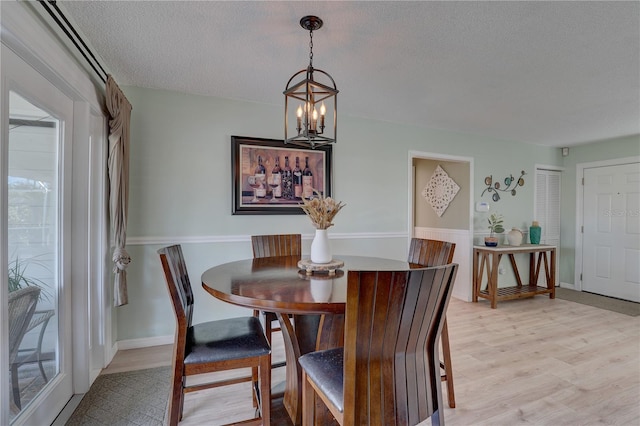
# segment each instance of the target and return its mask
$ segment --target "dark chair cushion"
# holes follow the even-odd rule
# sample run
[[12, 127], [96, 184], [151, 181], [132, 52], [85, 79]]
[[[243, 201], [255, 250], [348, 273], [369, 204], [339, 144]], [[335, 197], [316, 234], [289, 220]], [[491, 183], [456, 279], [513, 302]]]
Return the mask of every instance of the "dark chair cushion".
[[306, 354], [299, 358], [299, 362], [309, 377], [327, 397], [331, 402], [340, 412], [344, 412], [343, 383], [344, 370], [343, 365], [343, 348], [338, 348], [327, 350], [314, 352]]
[[270, 347], [264, 335], [259, 319], [255, 317], [240, 317], [197, 324], [187, 329], [187, 343], [184, 364], [211, 362], [251, 357], [264, 355], [270, 353]]

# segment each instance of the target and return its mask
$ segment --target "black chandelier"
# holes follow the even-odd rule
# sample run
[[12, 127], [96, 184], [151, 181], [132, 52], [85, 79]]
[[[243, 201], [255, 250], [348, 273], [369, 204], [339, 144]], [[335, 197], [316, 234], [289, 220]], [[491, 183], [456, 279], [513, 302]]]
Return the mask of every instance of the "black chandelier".
[[[300, 21], [300, 25], [310, 33], [310, 50], [308, 67], [294, 74], [289, 80], [284, 91], [285, 99], [285, 144], [289, 143], [312, 148], [319, 146], [336, 142], [337, 120], [337, 90], [334, 79], [327, 73], [313, 67], [313, 31], [322, 28], [323, 20], [315, 16], [305, 16]], [[303, 80], [293, 81], [304, 76]]]

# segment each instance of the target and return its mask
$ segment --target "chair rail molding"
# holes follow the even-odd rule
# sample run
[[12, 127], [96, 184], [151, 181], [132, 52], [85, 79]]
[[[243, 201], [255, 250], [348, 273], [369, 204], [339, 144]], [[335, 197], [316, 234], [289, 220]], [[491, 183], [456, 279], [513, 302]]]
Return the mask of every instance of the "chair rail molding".
[[[251, 234], [242, 235], [225, 235], [181, 236], [158, 236], [136, 237], [127, 237], [127, 245], [153, 245], [176, 244], [193, 244], [226, 243], [251, 242]], [[330, 238], [338, 240], [361, 239], [384, 239], [407, 238], [407, 232], [374, 232], [370, 233], [330, 233]], [[307, 234], [302, 234], [302, 239], [312, 241], [315, 235], [312, 232]]]

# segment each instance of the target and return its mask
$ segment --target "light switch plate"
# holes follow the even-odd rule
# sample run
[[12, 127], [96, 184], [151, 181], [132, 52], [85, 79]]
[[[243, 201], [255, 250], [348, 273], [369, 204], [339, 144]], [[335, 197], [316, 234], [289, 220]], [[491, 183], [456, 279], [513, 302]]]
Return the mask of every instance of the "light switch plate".
[[489, 203], [485, 202], [477, 202], [476, 204], [476, 208], [475, 208], [477, 212], [488, 212], [490, 209]]

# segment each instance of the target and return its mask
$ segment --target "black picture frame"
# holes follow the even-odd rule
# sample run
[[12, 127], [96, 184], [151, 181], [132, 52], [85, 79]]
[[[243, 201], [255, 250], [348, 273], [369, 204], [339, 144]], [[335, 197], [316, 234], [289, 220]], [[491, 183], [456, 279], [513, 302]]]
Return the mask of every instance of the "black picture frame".
[[[289, 158], [289, 167], [294, 171], [297, 157], [300, 169], [304, 170], [307, 164], [312, 174], [311, 180], [313, 189], [326, 196], [331, 196], [331, 185], [332, 145], [324, 145], [313, 149], [287, 144], [282, 140], [237, 136], [231, 136], [232, 184], [232, 215], [239, 215], [305, 214], [300, 207], [304, 194], [300, 188], [292, 188], [293, 198], [286, 198], [290, 193], [281, 187], [275, 191], [282, 197], [274, 196], [274, 190], [267, 185], [278, 157], [281, 170], [285, 169], [285, 157]], [[258, 173], [258, 181], [262, 181], [257, 193], [265, 196], [256, 196], [256, 190], [249, 186], [249, 176], [256, 176], [255, 170], [258, 165], [258, 157], [262, 158], [262, 163], [266, 170], [264, 178]], [[309, 195], [310, 189], [308, 182], [305, 188]], [[266, 195], [261, 191], [266, 189]]]

